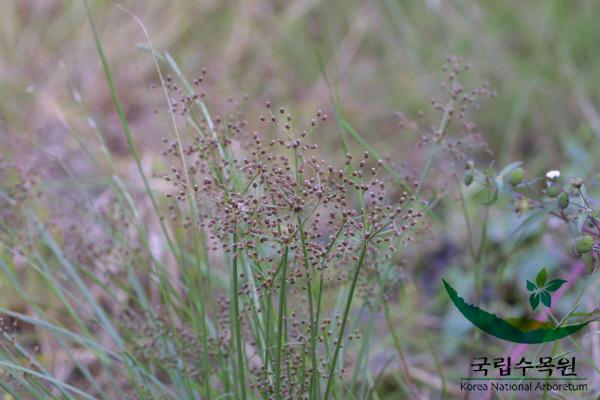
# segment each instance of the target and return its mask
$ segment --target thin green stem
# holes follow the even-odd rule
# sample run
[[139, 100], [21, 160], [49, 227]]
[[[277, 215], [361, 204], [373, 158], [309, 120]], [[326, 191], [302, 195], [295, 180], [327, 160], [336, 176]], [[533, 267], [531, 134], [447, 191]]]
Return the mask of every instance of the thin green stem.
[[314, 314], [313, 293], [311, 281], [312, 277], [305, 238], [305, 236], [299, 214], [297, 217], [298, 222], [303, 254], [303, 259], [307, 276], [307, 293], [309, 305], [310, 331], [311, 356], [312, 362], [312, 373], [310, 379], [309, 395], [311, 399], [316, 397], [316, 382], [317, 360], [317, 347], [316, 343], [317, 331], [316, 323]]
[[415, 387], [411, 376], [409, 367], [403, 352], [402, 347], [395, 331], [389, 310], [389, 308], [386, 300], [384, 298], [382, 302], [387, 325], [393, 340], [393, 342], [401, 362], [403, 373], [412, 394], [415, 398], [419, 398], [418, 394]]
[[[232, 281], [232, 293], [234, 317], [233, 323], [236, 348], [239, 379], [239, 385], [242, 399], [245, 400], [246, 398], [245, 382], [242, 343], [242, 333], [239, 310], [238, 281], [238, 256], [235, 252], [233, 256]], [[237, 241], [237, 234], [235, 232], [233, 238], [234, 245]]]
[[284, 324], [284, 314], [286, 299], [286, 280], [288, 251], [287, 246], [284, 249], [280, 286], [279, 310], [276, 353], [275, 372], [275, 392], [277, 400], [281, 400], [281, 358]]
[[[96, 48], [100, 58], [104, 74], [111, 93], [113, 104], [117, 113], [131, 153], [136, 165], [138, 171], [141, 177], [146, 191], [151, 201], [154, 210], [159, 214], [158, 204], [154, 196], [142, 167], [141, 160], [130, 129], [128, 123], [121, 101], [115, 86], [109, 66], [94, 23], [91, 14], [87, 0], [84, 3], [86, 8], [86, 12], [91, 26]], [[169, 248], [176, 258], [182, 256], [176, 251], [170, 236], [162, 219], [159, 219], [159, 224], [167, 242]]]
[[460, 183], [457, 179], [457, 184], [460, 202], [465, 222], [467, 232], [468, 240], [468, 245], [469, 253], [474, 261], [476, 257], [475, 251], [473, 247], [473, 237], [470, 219], [466, 205], [466, 203]]
[[328, 375], [326, 388], [323, 399], [328, 400], [334, 381], [334, 373], [346, 326], [349, 315], [354, 293], [358, 280], [358, 279], [365, 255], [367, 246], [367, 238], [365, 238], [362, 245], [360, 254], [354, 269], [353, 278], [348, 295], [337, 341], [335, 344], [335, 348]]

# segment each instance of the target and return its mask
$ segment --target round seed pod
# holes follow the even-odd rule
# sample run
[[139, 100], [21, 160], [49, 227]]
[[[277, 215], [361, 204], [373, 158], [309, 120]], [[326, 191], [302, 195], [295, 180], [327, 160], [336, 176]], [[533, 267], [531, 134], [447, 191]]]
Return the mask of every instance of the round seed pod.
[[552, 198], [553, 198], [557, 197], [560, 193], [560, 188], [557, 186], [550, 186], [547, 190], [547, 195]]
[[524, 170], [521, 168], [516, 168], [510, 173], [509, 178], [509, 182], [514, 186], [515, 186], [522, 182], [522, 181], [524, 177]]
[[588, 235], [584, 235], [577, 238], [573, 241], [573, 246], [577, 253], [580, 254], [585, 254], [590, 253], [593, 249], [594, 241], [592, 237]]
[[474, 178], [472, 171], [468, 170], [467, 170], [464, 175], [464, 178], [463, 178], [465, 186], [468, 186], [473, 182]]
[[559, 194], [558, 199], [558, 204], [559, 208], [564, 209], [566, 209], [569, 205], [569, 197], [567, 193], [565, 192], [563, 192]]

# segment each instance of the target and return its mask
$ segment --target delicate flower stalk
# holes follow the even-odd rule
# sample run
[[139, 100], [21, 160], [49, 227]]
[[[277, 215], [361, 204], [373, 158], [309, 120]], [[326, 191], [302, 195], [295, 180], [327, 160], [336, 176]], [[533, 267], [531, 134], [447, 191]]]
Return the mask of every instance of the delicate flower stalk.
[[276, 359], [275, 362], [275, 391], [276, 399], [279, 400], [282, 398], [281, 389], [281, 382], [282, 378], [281, 369], [281, 358], [283, 347], [283, 339], [285, 327], [286, 292], [286, 279], [288, 264], [288, 250], [285, 246], [283, 253], [284, 253], [281, 266], [280, 290], [278, 323], [277, 334]]
[[[232, 282], [231, 284], [232, 288], [231, 293], [233, 304], [233, 319], [232, 323], [233, 327], [234, 339], [236, 348], [237, 360], [239, 389], [242, 400], [246, 400], [245, 369], [243, 343], [243, 332], [241, 328], [241, 324], [239, 308], [238, 283], [238, 256], [237, 251], [233, 254], [232, 265]], [[237, 234], [234, 230], [233, 238], [233, 242], [237, 243]]]
[[343, 341], [346, 326], [349, 316], [355, 289], [363, 262], [368, 243], [368, 239], [366, 236], [361, 247], [361, 251], [353, 272], [353, 278], [347, 297], [341, 324], [338, 335], [337, 342], [336, 340], [334, 351], [329, 370], [326, 387], [323, 399], [327, 400], [332, 389], [334, 381], [334, 376], [340, 349]]

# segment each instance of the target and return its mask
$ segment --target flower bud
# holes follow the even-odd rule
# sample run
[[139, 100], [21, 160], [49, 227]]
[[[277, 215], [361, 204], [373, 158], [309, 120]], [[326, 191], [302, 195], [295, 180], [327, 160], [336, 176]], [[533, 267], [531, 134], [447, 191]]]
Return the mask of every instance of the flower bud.
[[517, 168], [513, 170], [509, 176], [509, 182], [514, 186], [515, 186], [522, 182], [522, 181], [524, 177], [524, 170], [521, 168]]
[[560, 193], [560, 188], [557, 186], [550, 186], [547, 190], [547, 195], [552, 198], [553, 198], [557, 197]]
[[569, 197], [567, 193], [565, 192], [563, 192], [559, 194], [558, 199], [558, 206], [562, 209], [566, 209], [569, 205]]
[[464, 175], [464, 182], [465, 186], [468, 186], [473, 182], [474, 176], [471, 170], [467, 170]]
[[594, 242], [592, 237], [588, 235], [584, 235], [577, 238], [573, 241], [573, 247], [577, 253], [581, 255], [584, 254], [590, 253], [593, 249]]

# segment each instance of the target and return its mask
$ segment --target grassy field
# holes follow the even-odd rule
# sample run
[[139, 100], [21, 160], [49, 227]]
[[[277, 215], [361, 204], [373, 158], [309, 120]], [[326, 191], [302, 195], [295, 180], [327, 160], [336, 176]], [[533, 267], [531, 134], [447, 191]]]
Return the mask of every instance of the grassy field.
[[[0, 398], [5, 399], [493, 399], [597, 399], [600, 395], [600, 297], [596, 259], [600, 251], [600, 145], [600, 3], [593, 1], [410, 1], [372, 0], [120, 1], [5, 0], [0, 8], [0, 264]], [[460, 383], [481, 376], [471, 365], [479, 357], [512, 359], [511, 377], [520, 377], [519, 360], [576, 360], [575, 371], [586, 390], [468, 391]], [[546, 344], [513, 343], [472, 325], [453, 304], [441, 280], [447, 280], [464, 300], [504, 319], [521, 332], [585, 322], [582, 331]], [[492, 364], [489, 377], [501, 373]]]

